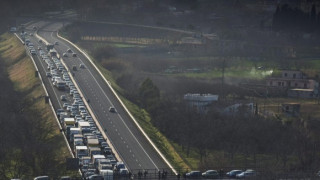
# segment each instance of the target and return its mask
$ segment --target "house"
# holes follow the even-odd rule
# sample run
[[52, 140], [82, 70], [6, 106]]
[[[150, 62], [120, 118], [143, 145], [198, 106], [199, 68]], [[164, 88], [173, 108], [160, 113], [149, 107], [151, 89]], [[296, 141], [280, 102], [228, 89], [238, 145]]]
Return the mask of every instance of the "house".
[[281, 77], [275, 77], [267, 78], [266, 81], [266, 86], [280, 89], [284, 89], [287, 90], [287, 95], [290, 97], [297, 97], [310, 98], [317, 97], [318, 95], [319, 83], [316, 81], [312, 79], [308, 79], [308, 77], [302, 72], [298, 70], [282, 70], [281, 75]]

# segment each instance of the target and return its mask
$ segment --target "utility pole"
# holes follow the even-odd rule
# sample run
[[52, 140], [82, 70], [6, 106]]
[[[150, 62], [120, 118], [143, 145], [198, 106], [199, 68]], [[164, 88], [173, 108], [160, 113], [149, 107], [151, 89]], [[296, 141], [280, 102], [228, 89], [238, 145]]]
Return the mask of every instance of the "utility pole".
[[221, 95], [223, 99], [225, 95], [224, 92], [224, 78], [225, 74], [224, 76], [225, 72], [225, 59], [223, 59], [222, 67], [222, 71], [221, 86]]

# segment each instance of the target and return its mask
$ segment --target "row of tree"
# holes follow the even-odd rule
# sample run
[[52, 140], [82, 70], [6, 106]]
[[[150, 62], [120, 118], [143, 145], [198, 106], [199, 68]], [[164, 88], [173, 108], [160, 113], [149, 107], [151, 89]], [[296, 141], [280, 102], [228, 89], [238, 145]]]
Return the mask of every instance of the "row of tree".
[[[320, 158], [317, 154], [320, 150], [319, 144], [320, 140], [318, 131], [320, 127], [320, 123], [315, 119], [310, 118], [305, 120], [301, 119], [292, 119], [286, 122], [274, 119], [268, 119], [258, 116], [248, 116], [245, 110], [239, 112], [233, 116], [226, 116], [220, 113], [218, 109], [218, 105], [214, 105], [207, 114], [199, 114], [196, 110], [180, 100], [168, 99], [161, 97], [159, 89], [153, 83], [151, 79], [146, 79], [141, 85], [138, 93], [135, 97], [137, 102], [150, 113], [152, 119], [152, 123], [167, 137], [180, 145], [188, 155], [191, 149], [197, 149], [202, 163], [201, 167], [205, 169], [213, 166], [212, 162], [207, 164], [208, 152], [217, 151], [228, 154], [227, 163], [221, 163], [219, 167], [230, 167], [234, 166], [235, 158], [237, 154], [254, 160], [248, 163], [243, 162], [243, 166], [249, 167], [256, 166], [272, 170], [282, 168], [288, 170], [300, 170], [302, 171], [317, 168]], [[263, 160], [258, 158], [262, 154], [269, 157], [268, 161], [263, 162]], [[271, 158], [273, 163], [271, 167], [269, 163]], [[291, 159], [298, 159], [293, 161]]]
[[315, 5], [313, 5], [310, 12], [304, 12], [302, 9], [298, 8], [293, 8], [288, 5], [289, 4], [285, 4], [283, 5], [278, 5], [276, 11], [273, 16], [273, 30], [278, 31], [285, 31], [294, 32], [298, 31], [303, 32], [315, 32], [320, 30], [320, 11], [318, 14]]

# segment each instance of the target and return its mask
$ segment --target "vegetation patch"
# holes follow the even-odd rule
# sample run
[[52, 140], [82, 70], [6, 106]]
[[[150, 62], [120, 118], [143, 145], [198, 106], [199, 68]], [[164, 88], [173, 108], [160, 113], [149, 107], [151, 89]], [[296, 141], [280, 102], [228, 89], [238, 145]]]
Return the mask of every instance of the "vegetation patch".
[[48, 175], [55, 179], [63, 175], [78, 176], [78, 172], [71, 172], [66, 170], [66, 158], [71, 157], [56, 121], [53, 113], [49, 104], [46, 104], [44, 99], [45, 93], [39, 79], [35, 77], [35, 69], [31, 59], [27, 57], [23, 46], [19, 40], [12, 34], [3, 34], [1, 37], [2, 41], [0, 43], [1, 47], [9, 47], [2, 50], [0, 54], [2, 69], [2, 73], [0, 80], [2, 84], [6, 84], [2, 90], [1, 94], [7, 94], [8, 100], [3, 99], [0, 104], [7, 103], [9, 111], [3, 108], [8, 117], [4, 117], [5, 121], [0, 121], [2, 125], [8, 127], [8, 130], [1, 131], [1, 142], [7, 142], [1, 148], [1, 152], [4, 156], [0, 160], [0, 179], [10, 179], [15, 178], [30, 179], [36, 176], [43, 175]]

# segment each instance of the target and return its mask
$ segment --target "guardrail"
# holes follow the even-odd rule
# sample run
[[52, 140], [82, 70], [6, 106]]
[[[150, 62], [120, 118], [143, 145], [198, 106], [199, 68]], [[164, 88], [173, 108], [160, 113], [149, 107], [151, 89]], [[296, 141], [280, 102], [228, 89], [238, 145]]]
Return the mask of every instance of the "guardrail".
[[96, 70], [100, 75], [106, 83], [125, 110], [126, 112], [130, 117], [138, 128], [146, 138], [151, 145], [165, 162], [172, 170], [176, 175], [177, 173], [175, 169], [174, 169], [170, 163], [164, 156], [160, 151], [155, 145], [149, 137], [144, 131], [141, 127], [137, 121], [129, 111], [124, 104], [115, 91], [112, 87], [110, 83], [105, 78], [101, 72], [94, 63], [91, 59], [87, 54], [86, 52], [85, 52], [76, 45], [67, 39], [66, 39], [59, 35], [59, 32], [57, 32], [57, 37], [67, 42], [73, 46], [87, 58], [91, 64]]

